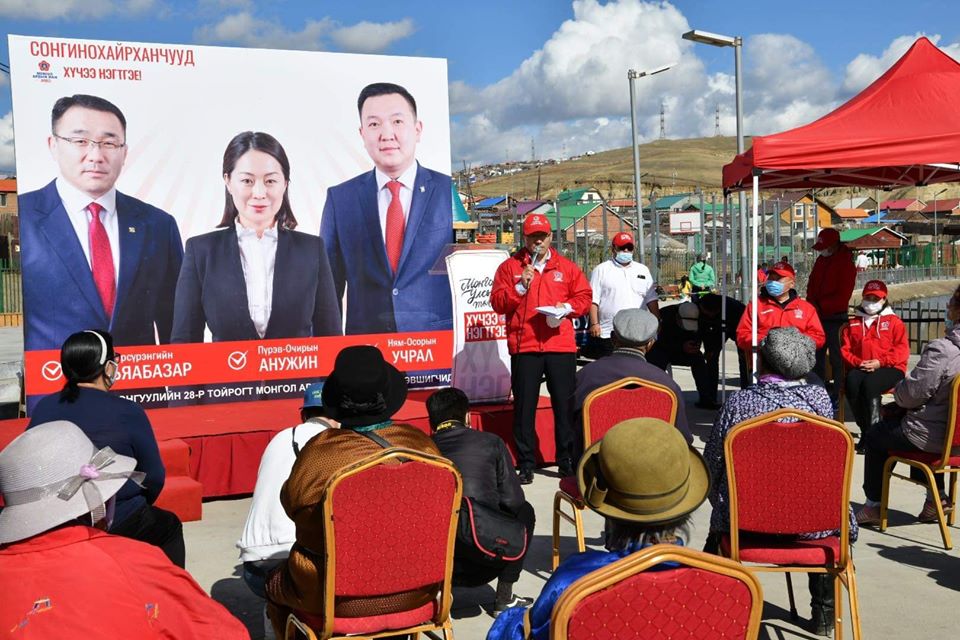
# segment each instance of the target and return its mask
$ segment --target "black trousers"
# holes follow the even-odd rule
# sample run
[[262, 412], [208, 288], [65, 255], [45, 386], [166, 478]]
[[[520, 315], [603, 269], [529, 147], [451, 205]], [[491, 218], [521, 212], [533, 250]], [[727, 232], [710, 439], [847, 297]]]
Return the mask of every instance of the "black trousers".
[[[720, 351], [706, 353], [707, 380], [705, 384], [705, 389], [708, 395], [706, 399], [709, 400], [717, 401], [717, 391], [719, 383], [720, 371]], [[741, 350], [737, 348], [739, 373], [739, 389], [746, 389], [750, 384], [750, 375], [745, 353]]]
[[480, 563], [454, 555], [453, 584], [457, 586], [474, 587], [489, 583], [495, 578], [502, 582], [513, 584], [518, 581], [523, 568], [525, 558], [533, 539], [535, 523], [535, 510], [529, 502], [525, 502], [517, 512], [516, 517], [526, 528], [528, 541], [527, 550], [522, 557], [514, 561], [494, 563]]
[[[824, 382], [826, 388], [832, 397], [835, 399], [842, 368], [842, 360], [840, 350], [840, 332], [842, 325], [848, 322], [848, 317], [845, 313], [820, 319], [826, 336], [826, 345], [816, 351], [816, 362], [814, 371]], [[832, 372], [829, 383], [826, 374], [826, 363], [828, 357]]]
[[[683, 351], [682, 345], [670, 345], [657, 341], [646, 355], [647, 362], [665, 370], [671, 365], [689, 366], [695, 382], [700, 402], [713, 402], [716, 395], [716, 384], [711, 388], [706, 359], [702, 353], [689, 354]], [[678, 399], [682, 402], [682, 398]]]
[[170, 560], [174, 564], [181, 568], [185, 568], [185, 548], [182, 525], [178, 517], [173, 513], [153, 506], [147, 505], [134, 513], [122, 522], [115, 524], [110, 528], [109, 533], [141, 541], [159, 547]]
[[852, 369], [846, 373], [845, 392], [855, 415], [857, 424], [868, 429], [874, 425], [868, 424], [870, 412], [869, 407], [871, 400], [878, 399], [888, 390], [904, 378], [904, 373], [897, 368], [883, 367], [869, 373], [859, 369]]
[[[907, 439], [902, 430], [900, 418], [884, 419], [875, 425], [865, 434], [864, 439], [866, 447], [864, 467], [864, 478], [863, 487], [866, 498], [872, 501], [881, 501], [883, 469], [890, 450], [913, 451], [921, 450]], [[944, 492], [944, 476], [938, 473], [935, 477], [936, 485], [941, 496]], [[911, 467], [911, 476], [915, 478], [921, 477]]]
[[553, 410], [556, 451], [556, 460], [572, 459], [573, 437], [573, 398], [575, 389], [576, 353], [521, 353], [511, 356], [511, 382], [514, 399], [513, 432], [519, 468], [532, 470], [535, 466], [537, 442], [535, 418], [542, 380], [545, 375]]

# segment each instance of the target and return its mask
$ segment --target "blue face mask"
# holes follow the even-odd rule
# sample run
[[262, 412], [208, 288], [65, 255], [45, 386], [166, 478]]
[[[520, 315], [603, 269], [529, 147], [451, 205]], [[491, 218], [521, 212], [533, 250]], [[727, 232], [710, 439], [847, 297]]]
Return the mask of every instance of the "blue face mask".
[[630, 264], [632, 261], [632, 252], [619, 252], [615, 255], [615, 259], [619, 264], [626, 265]]
[[783, 283], [777, 280], [769, 280], [764, 283], [765, 290], [768, 294], [773, 297], [778, 297], [783, 294], [785, 289]]
[[945, 320], [944, 318], [945, 326], [945, 331], [948, 332], [952, 331], [956, 325], [954, 321], [949, 318], [949, 309], [945, 314]]

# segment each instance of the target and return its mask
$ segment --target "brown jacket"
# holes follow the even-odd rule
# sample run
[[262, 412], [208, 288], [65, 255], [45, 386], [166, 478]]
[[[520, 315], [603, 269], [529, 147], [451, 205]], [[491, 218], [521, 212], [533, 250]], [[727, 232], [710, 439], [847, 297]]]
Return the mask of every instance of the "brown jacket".
[[[346, 428], [325, 430], [310, 440], [301, 451], [280, 494], [280, 499], [286, 513], [296, 525], [296, 544], [292, 547], [288, 560], [271, 575], [267, 585], [268, 598], [276, 605], [315, 614], [323, 613], [323, 567], [325, 543], [322, 512], [323, 491], [327, 482], [339, 470], [384, 450], [378, 444], [358, 433]], [[415, 590], [384, 597], [360, 598], [338, 598], [334, 608], [337, 616], [354, 617], [383, 614], [410, 609], [428, 603], [435, 594]], [[435, 455], [441, 454], [431, 438], [413, 426], [394, 424], [374, 432], [394, 446]]]

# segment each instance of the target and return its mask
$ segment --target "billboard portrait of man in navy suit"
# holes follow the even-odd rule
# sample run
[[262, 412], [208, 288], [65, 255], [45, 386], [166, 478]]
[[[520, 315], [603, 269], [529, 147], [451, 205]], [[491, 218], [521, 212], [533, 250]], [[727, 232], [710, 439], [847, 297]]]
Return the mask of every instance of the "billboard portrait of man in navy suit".
[[115, 186], [127, 155], [125, 117], [118, 107], [103, 98], [80, 94], [58, 99], [53, 108], [48, 148], [59, 168], [59, 176], [44, 187], [19, 197], [24, 308], [24, 342], [26, 350], [59, 349], [69, 334], [86, 329], [109, 330], [116, 345], [147, 345], [170, 342], [175, 287], [182, 259], [182, 244], [175, 219], [164, 211], [118, 191]]
[[404, 87], [390, 83], [375, 83], [364, 88], [359, 95], [360, 134], [365, 148], [374, 164], [374, 169], [329, 189], [321, 219], [321, 233], [329, 258], [339, 301], [346, 287], [345, 334], [360, 334], [446, 330], [452, 328], [450, 284], [442, 269], [431, 273], [445, 246], [453, 241], [452, 220], [452, 189], [450, 176], [428, 169], [417, 162], [415, 154], [423, 126], [417, 115], [416, 101]]

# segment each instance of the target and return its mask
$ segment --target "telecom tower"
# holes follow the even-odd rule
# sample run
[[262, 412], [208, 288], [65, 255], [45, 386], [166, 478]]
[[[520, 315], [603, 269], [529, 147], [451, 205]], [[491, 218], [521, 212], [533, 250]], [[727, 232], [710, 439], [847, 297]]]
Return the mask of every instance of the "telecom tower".
[[661, 102], [660, 109], [660, 130], [659, 137], [661, 140], [666, 138], [665, 131], [665, 106], [663, 102]]
[[717, 104], [715, 110], [715, 129], [714, 136], [717, 137], [721, 136], [720, 121], [720, 106], [721, 105]]
[[535, 162], [536, 160], [535, 141], [534, 137], [531, 137], [531, 162]]

